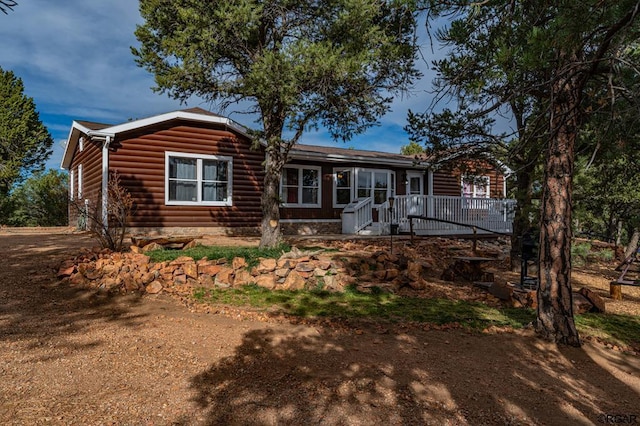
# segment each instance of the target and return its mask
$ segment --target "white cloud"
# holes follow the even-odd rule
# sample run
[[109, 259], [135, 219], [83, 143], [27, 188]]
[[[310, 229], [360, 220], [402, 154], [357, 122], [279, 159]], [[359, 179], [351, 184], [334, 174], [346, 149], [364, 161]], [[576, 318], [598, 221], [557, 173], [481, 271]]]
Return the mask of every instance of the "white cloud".
[[[12, 70], [24, 81], [26, 94], [34, 98], [43, 120], [57, 141], [67, 138], [72, 119], [90, 120], [116, 124], [131, 118], [140, 118], [185, 107], [167, 96], [152, 92], [153, 76], [136, 65], [129, 46], [138, 45], [134, 35], [136, 24], [142, 23], [137, 1], [129, 0], [96, 1], [70, 0], [53, 2], [49, 0], [23, 0], [8, 16], [0, 16], [0, 39], [4, 41], [0, 53], [0, 66], [6, 70]], [[429, 95], [427, 91], [433, 77], [429, 63], [417, 63], [425, 76], [412, 90], [413, 95], [395, 98], [389, 113], [380, 119], [381, 126], [374, 128], [345, 145], [356, 148], [398, 152], [400, 145], [408, 143], [402, 128], [406, 122], [406, 112], [410, 108], [421, 112], [428, 104]], [[240, 114], [243, 105], [229, 108], [227, 113], [231, 118], [249, 127], [255, 127], [255, 116]], [[323, 131], [304, 135], [303, 142], [313, 144], [336, 144]], [[47, 164], [58, 164], [62, 154], [60, 144], [56, 141], [53, 158]], [[189, 106], [209, 106], [196, 99], [189, 102]], [[423, 32], [420, 43], [428, 47], [428, 40]], [[430, 50], [425, 49], [425, 56], [432, 57]]]

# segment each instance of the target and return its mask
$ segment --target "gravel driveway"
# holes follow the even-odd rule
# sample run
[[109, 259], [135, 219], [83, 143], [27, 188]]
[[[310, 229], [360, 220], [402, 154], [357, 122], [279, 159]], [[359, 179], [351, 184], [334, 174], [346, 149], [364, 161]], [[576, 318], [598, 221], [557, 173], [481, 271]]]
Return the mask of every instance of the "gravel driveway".
[[587, 343], [582, 349], [561, 347], [541, 342], [529, 334], [473, 334], [458, 330], [425, 330], [415, 327], [369, 325], [338, 327], [254, 320], [239, 315], [194, 313], [167, 296], [112, 296], [59, 283], [54, 275], [60, 262], [93, 243], [85, 236], [53, 230], [20, 233], [0, 231], [0, 251], [4, 264], [0, 273], [0, 423], [4, 425], [103, 425], [326, 424], [330, 425], [497, 424], [597, 424], [607, 414], [636, 415], [640, 424], [640, 361], [636, 358]]

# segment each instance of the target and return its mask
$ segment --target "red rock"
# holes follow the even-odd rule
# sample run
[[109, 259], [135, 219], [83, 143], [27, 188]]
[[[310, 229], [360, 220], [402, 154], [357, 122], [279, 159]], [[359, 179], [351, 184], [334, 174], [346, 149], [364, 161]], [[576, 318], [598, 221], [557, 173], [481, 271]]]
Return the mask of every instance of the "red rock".
[[212, 276], [215, 276], [222, 268], [222, 266], [215, 264], [208, 263], [204, 264], [198, 265], [198, 273], [200, 274], [204, 274]]
[[187, 262], [182, 265], [182, 267], [186, 276], [195, 279], [197, 279], [198, 275], [198, 268], [195, 262], [191, 261], [192, 262]]
[[257, 267], [257, 271], [262, 274], [263, 273], [267, 273], [272, 272], [276, 269], [277, 265], [277, 263], [275, 259], [262, 259]]
[[399, 275], [399, 271], [396, 269], [388, 269], [386, 270], [385, 279], [389, 281], [390, 281], [398, 277]]
[[281, 278], [287, 278], [285, 277], [289, 274], [290, 270], [289, 268], [278, 268], [280, 269], [276, 269], [275, 272], [276, 277]]
[[285, 280], [282, 287], [286, 290], [300, 290], [304, 288], [306, 284], [306, 280], [297, 272], [294, 270], [289, 273], [289, 274]]
[[247, 285], [255, 281], [254, 277], [246, 270], [244, 269], [240, 269], [242, 270], [236, 271], [235, 276], [233, 282], [234, 286], [242, 286]]
[[259, 275], [255, 280], [256, 285], [260, 286], [261, 287], [266, 288], [271, 290], [275, 288], [276, 284], [275, 278], [273, 275], [269, 274], [264, 274], [266, 275]]
[[245, 258], [243, 257], [234, 257], [232, 261], [232, 268], [235, 270], [246, 268], [248, 266]]
[[573, 308], [574, 314], [582, 314], [591, 311], [593, 305], [586, 297], [579, 293], [573, 293]]
[[146, 286], [145, 291], [150, 294], [157, 294], [161, 292], [163, 288], [162, 284], [159, 280], [154, 280]]
[[63, 265], [59, 270], [57, 276], [58, 279], [63, 279], [61, 278], [69, 277], [76, 272], [76, 265], [66, 266]]
[[232, 286], [234, 282], [234, 269], [226, 267], [222, 267], [220, 271], [216, 274], [214, 284], [215, 282], [215, 286], [220, 287], [226, 288]]

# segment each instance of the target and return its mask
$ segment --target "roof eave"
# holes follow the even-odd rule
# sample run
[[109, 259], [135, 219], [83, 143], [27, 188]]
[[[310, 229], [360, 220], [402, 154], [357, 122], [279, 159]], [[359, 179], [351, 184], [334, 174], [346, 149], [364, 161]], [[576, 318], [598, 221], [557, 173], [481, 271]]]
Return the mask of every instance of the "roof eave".
[[290, 151], [290, 159], [303, 160], [325, 160], [336, 163], [348, 163], [359, 162], [381, 164], [403, 167], [408, 167], [413, 168], [424, 169], [428, 168], [428, 164], [421, 167], [415, 164], [413, 160], [405, 160], [386, 158], [377, 158], [361, 156], [351, 156], [336, 154], [331, 154], [302, 151]]

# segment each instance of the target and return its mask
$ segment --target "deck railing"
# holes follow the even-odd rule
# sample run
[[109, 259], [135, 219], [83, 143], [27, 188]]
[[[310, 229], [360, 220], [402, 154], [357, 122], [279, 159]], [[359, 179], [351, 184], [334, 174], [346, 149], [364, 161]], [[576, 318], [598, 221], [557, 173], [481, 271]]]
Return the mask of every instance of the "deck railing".
[[355, 201], [347, 205], [344, 209], [342, 215], [342, 234], [354, 234], [365, 228], [373, 222], [372, 209], [373, 211], [373, 199], [370, 197], [364, 199]]
[[[472, 198], [467, 197], [402, 195], [395, 197], [394, 207], [391, 213], [388, 201], [382, 204], [379, 209], [379, 220], [384, 231], [389, 233], [391, 224], [398, 225], [400, 232], [409, 232], [409, 215], [415, 215], [465, 224], [471, 226], [475, 226], [502, 233], [511, 233], [516, 201], [509, 199]], [[434, 235], [457, 234], [466, 234], [470, 232], [469, 227], [429, 220], [414, 219], [413, 229], [416, 234]], [[479, 233], [486, 232], [479, 229]]]

